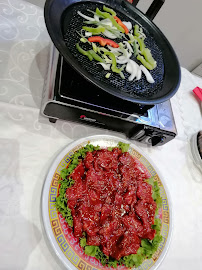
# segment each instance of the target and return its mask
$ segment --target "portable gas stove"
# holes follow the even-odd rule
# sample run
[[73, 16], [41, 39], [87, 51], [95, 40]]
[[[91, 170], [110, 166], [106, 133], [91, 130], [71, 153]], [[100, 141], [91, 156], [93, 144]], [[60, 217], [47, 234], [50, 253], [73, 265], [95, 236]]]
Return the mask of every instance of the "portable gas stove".
[[55, 47], [52, 45], [50, 52], [50, 59], [46, 82], [45, 81], [41, 110], [42, 115], [48, 117], [50, 121], [54, 123], [58, 119], [73, 121], [125, 133], [127, 137], [153, 146], [158, 145], [162, 145], [173, 139], [177, 133], [171, 106], [170, 101], [155, 105], [142, 105], [123, 100], [112, 95], [96, 87], [87, 81], [67, 64], [63, 59]]

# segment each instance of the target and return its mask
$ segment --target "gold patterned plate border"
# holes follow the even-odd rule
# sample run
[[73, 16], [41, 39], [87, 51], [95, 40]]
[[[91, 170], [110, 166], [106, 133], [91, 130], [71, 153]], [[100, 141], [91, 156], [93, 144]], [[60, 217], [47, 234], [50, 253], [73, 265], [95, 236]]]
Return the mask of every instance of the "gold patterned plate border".
[[[44, 227], [50, 243], [54, 251], [67, 269], [94, 270], [105, 270], [110, 268], [101, 266], [97, 259], [85, 255], [82, 249], [77, 241], [74, 237], [70, 229], [62, 217], [60, 213], [58, 213], [55, 207], [55, 201], [58, 193], [60, 174], [61, 170], [68, 165], [74, 152], [88, 143], [95, 145], [99, 145], [101, 148], [112, 147], [116, 145], [120, 141], [126, 143], [130, 143], [129, 152], [139, 163], [140, 167], [144, 170], [148, 177], [153, 177], [158, 183], [163, 203], [158, 216], [162, 221], [161, 232], [162, 240], [156, 252], [151, 259], [146, 260], [136, 269], [141, 270], [154, 270], [159, 266], [165, 256], [169, 246], [171, 235], [172, 224], [171, 221], [171, 207], [168, 194], [165, 183], [164, 184], [162, 178], [150, 159], [135, 145], [121, 138], [107, 135], [97, 135], [84, 138], [76, 141], [67, 146], [56, 158], [48, 172], [44, 185], [42, 193], [42, 215]], [[120, 266], [116, 269], [126, 269], [126, 267]]]

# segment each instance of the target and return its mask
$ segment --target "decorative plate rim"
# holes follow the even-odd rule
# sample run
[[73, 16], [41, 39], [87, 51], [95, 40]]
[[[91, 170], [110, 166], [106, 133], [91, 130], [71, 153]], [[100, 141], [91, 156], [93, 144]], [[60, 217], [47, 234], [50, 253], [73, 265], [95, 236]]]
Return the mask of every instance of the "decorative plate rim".
[[41, 197], [41, 211], [43, 227], [48, 239], [50, 245], [58, 258], [67, 269], [72, 269], [77, 270], [75, 269], [79, 269], [73, 265], [66, 257], [61, 250], [57, 242], [53, 233], [49, 218], [48, 205], [48, 200], [50, 185], [54, 174], [59, 164], [66, 154], [73, 148], [82, 143], [86, 141], [107, 140], [111, 140], [118, 143], [120, 141], [124, 143], [129, 143], [131, 148], [135, 149], [138, 152], [150, 163], [155, 170], [159, 177], [164, 189], [166, 194], [169, 207], [169, 229], [168, 234], [164, 248], [156, 262], [152, 266], [149, 270], [153, 270], [158, 268], [164, 259], [168, 251], [170, 245], [172, 234], [173, 225], [172, 222], [172, 207], [170, 195], [166, 184], [162, 176], [154, 162], [148, 156], [145, 152], [133, 143], [128, 140], [121, 138], [117, 136], [109, 135], [103, 134], [105, 135], [94, 135], [81, 138], [77, 140], [73, 141], [64, 147], [60, 152], [54, 159], [49, 168], [46, 175], [42, 190]]

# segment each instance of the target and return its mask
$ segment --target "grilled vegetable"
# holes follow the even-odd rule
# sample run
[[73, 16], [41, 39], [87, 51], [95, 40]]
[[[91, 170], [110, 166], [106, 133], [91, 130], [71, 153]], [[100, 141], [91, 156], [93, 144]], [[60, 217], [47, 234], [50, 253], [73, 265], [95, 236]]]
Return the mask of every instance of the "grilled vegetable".
[[88, 17], [90, 16], [85, 15], [79, 11], [77, 12], [78, 14], [79, 15], [85, 19], [89, 21], [94, 21], [94, 18]]
[[[132, 34], [128, 32], [133, 28], [131, 22], [122, 22], [121, 19], [116, 16], [116, 12], [112, 9], [104, 5], [103, 8], [104, 12], [97, 8], [96, 11], [87, 10], [95, 15], [92, 18], [78, 11], [78, 14], [85, 19], [84, 24], [91, 25], [94, 27], [83, 26], [80, 34], [78, 33], [81, 37], [80, 41], [84, 43], [88, 43], [87, 46], [92, 45], [92, 49], [87, 51], [82, 49], [77, 42], [76, 46], [77, 50], [82, 54], [88, 57], [90, 61], [95, 60], [106, 70], [110, 70], [110, 66], [113, 72], [118, 73], [123, 80], [125, 78], [122, 72], [125, 69], [130, 75], [128, 79], [130, 81], [141, 79], [142, 71], [145, 75], [148, 82], [153, 83], [153, 79], [150, 73], [146, 69], [151, 70], [155, 68], [157, 64], [152, 55], [150, 50], [145, 46], [144, 40], [146, 36], [143, 32], [143, 30], [137, 23], [134, 27], [134, 33]], [[140, 68], [138, 64], [134, 60], [130, 59], [133, 54], [142, 64], [145, 68]], [[119, 43], [119, 44], [112, 40], [117, 38], [125, 38], [126, 40]], [[119, 68], [117, 67], [117, 63], [122, 66]], [[107, 45], [108, 50], [103, 47]], [[128, 64], [124, 66], [123, 64]]]
[[88, 38], [88, 41], [91, 42], [99, 42], [100, 45], [104, 47], [105, 45], [109, 45], [115, 48], [118, 48], [119, 46], [118, 44], [113, 41], [109, 39], [105, 39], [99, 36], [96, 36]]
[[94, 59], [99, 62], [104, 63], [105, 63], [104, 59], [102, 59], [99, 55], [94, 52], [96, 51], [90, 50], [89, 52], [90, 54], [93, 58]]
[[139, 54], [137, 57], [137, 58], [147, 69], [152, 70], [153, 68], [151, 64], [144, 59], [144, 57]]
[[86, 51], [82, 49], [79, 45], [79, 43], [77, 43], [76, 46], [77, 50], [82, 54], [88, 57], [91, 62], [93, 60], [93, 56], [88, 52], [90, 51]]
[[130, 33], [129, 32], [129, 31], [125, 24], [123, 24], [123, 22], [116, 16], [114, 16], [114, 18], [119, 25], [123, 28], [126, 34]]
[[134, 36], [134, 39], [138, 41], [141, 53], [143, 53], [144, 50], [146, 46], [145, 45], [144, 40], [139, 38], [139, 37]]
[[143, 39], [147, 37], [146, 36], [143, 32], [142, 28], [139, 28], [139, 25], [135, 25], [134, 28], [134, 36], [136, 36]]
[[140, 65], [140, 68], [145, 75], [148, 82], [150, 83], [154, 83], [154, 80], [152, 76], [148, 70], [142, 65]]
[[132, 42], [134, 55], [137, 56], [138, 54], [138, 48], [139, 48], [136, 42], [137, 41], [134, 41]]
[[110, 77], [111, 73], [108, 73], [104, 76], [108, 79]]
[[116, 16], [116, 13], [113, 9], [106, 7], [104, 4], [103, 9], [103, 10], [109, 13], [113, 16]]
[[133, 60], [129, 60], [129, 61], [126, 67], [126, 71], [131, 74], [128, 79], [129, 81], [133, 81], [137, 75], [139, 67], [137, 63], [136, 64]]
[[139, 27], [140, 26], [136, 25], [134, 27], [134, 36], [135, 36], [139, 37], [140, 35], [139, 31]]
[[124, 28], [119, 25], [116, 21], [113, 16], [106, 12], [103, 12], [98, 9], [100, 8], [96, 8], [96, 14], [102, 17], [107, 19], [108, 18], [112, 23], [119, 31], [123, 33], [125, 32]]
[[91, 27], [83, 26], [82, 28], [87, 31], [93, 34], [94, 35], [95, 35], [99, 34], [104, 33], [105, 29], [105, 27], [101, 26], [99, 26], [95, 28]]
[[148, 64], [151, 64], [153, 70], [156, 66], [156, 62], [152, 56], [151, 51], [147, 48], [145, 48], [143, 52], [143, 56], [144, 56], [146, 61], [150, 63]]
[[104, 54], [109, 56], [111, 58], [112, 62], [112, 71], [119, 74], [121, 73], [121, 70], [117, 68], [116, 63], [116, 59], [115, 55], [111, 52], [104, 52]]

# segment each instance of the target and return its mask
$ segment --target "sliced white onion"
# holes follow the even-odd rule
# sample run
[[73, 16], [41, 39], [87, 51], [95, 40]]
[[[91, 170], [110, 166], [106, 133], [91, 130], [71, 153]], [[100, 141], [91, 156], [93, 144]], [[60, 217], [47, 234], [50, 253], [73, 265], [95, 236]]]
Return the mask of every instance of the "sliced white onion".
[[123, 60], [127, 57], [123, 55], [116, 57], [120, 60]]
[[129, 22], [123, 21], [123, 24], [127, 27], [129, 31], [132, 29], [132, 25], [131, 22]]
[[87, 32], [86, 30], [85, 35], [87, 37], [93, 36], [92, 35], [92, 33], [91, 32]]
[[99, 22], [99, 16], [96, 14], [94, 14], [94, 20], [98, 22]]
[[139, 67], [138, 69], [137, 76], [136, 75], [136, 80], [140, 80], [141, 79], [142, 71]]
[[128, 63], [129, 59], [130, 58], [124, 57], [124, 59], [119, 59], [117, 56], [116, 62], [119, 64], [124, 64]]
[[127, 52], [127, 56], [129, 59], [132, 55], [132, 53], [130, 51], [128, 54]]
[[128, 63], [129, 59], [129, 58], [123, 55], [119, 56], [116, 58], [118, 64], [124, 64]]
[[126, 66], [126, 70], [130, 75], [132, 72], [132, 65], [130, 61], [129, 61]]
[[105, 69], [103, 70], [108, 70], [106, 71], [110, 70], [111, 64], [101, 63], [97, 63], [103, 66], [102, 67]]
[[128, 79], [129, 81], [133, 81], [137, 75], [138, 69], [139, 67], [137, 63], [136, 63], [132, 60], [130, 60], [130, 61], [132, 65], [132, 72]]
[[121, 52], [121, 49], [119, 48], [115, 48], [109, 45], [107, 45], [108, 49], [112, 52]]
[[78, 15], [79, 15], [85, 19], [90, 21], [94, 21], [95, 19], [85, 15], [79, 11], [77, 11]]
[[117, 37], [109, 31], [107, 30], [105, 30], [103, 34], [107, 37], [111, 39], [116, 39]]
[[123, 41], [124, 44], [126, 44], [127, 48], [129, 51], [129, 52], [133, 53], [133, 50], [131, 46], [127, 41]]
[[140, 68], [145, 75], [148, 82], [150, 83], [154, 83], [155, 82], [152, 76], [148, 70], [142, 65], [140, 65]]
[[131, 74], [128, 79], [129, 81], [133, 81], [137, 75], [139, 67], [139, 65], [135, 62], [132, 60], [130, 58], [126, 67], [126, 71]]
[[[105, 19], [101, 21], [101, 24], [106, 25], [112, 27], [113, 26], [111, 21], [109, 19]], [[116, 28], [115, 27], [115, 29], [116, 29]]]
[[146, 37], [146, 35], [142, 33], [139, 35], [140, 40], [141, 39], [145, 39]]
[[112, 60], [107, 57], [107, 56], [103, 54], [104, 59], [106, 63], [112, 63]]

